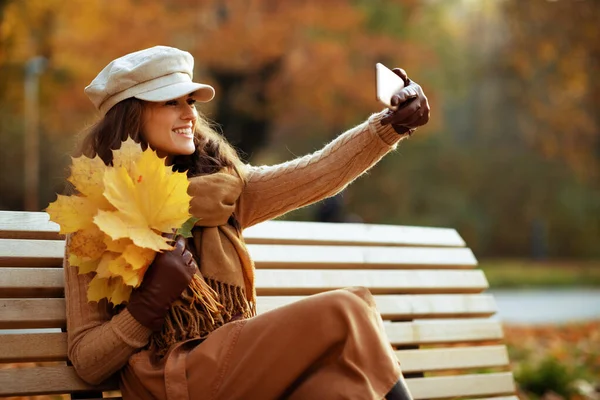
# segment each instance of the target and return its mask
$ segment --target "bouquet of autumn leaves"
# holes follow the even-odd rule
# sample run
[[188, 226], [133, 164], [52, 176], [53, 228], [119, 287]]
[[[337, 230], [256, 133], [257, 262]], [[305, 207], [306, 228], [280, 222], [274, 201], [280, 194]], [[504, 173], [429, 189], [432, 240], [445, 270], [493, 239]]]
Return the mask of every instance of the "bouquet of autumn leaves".
[[146, 271], [154, 259], [156, 252], [172, 250], [171, 239], [162, 235], [175, 233], [187, 236], [196, 221], [189, 213], [190, 197], [187, 193], [188, 181], [185, 173], [175, 172], [151, 149], [143, 151], [140, 145], [129, 139], [117, 150], [113, 150], [113, 166], [106, 166], [99, 157], [89, 158], [84, 156], [73, 158], [71, 173], [68, 179], [75, 187], [76, 193], [69, 196], [58, 195], [57, 200], [49, 205], [47, 209], [50, 219], [60, 225], [60, 234], [70, 234], [68, 262], [73, 267], [78, 267], [79, 274], [96, 273], [88, 286], [87, 300], [97, 302], [105, 298], [115, 306], [127, 302], [133, 289], [139, 287]]

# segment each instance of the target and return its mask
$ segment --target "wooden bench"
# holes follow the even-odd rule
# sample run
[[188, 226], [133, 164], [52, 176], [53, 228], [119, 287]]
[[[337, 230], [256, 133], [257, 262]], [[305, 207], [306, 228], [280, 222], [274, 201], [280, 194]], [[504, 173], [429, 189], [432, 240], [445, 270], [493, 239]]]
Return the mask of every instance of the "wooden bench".
[[[473, 254], [455, 230], [449, 229], [373, 225], [272, 221], [247, 229], [244, 234], [255, 262], [259, 313], [312, 294], [340, 287], [365, 286], [374, 294], [392, 344], [395, 348], [411, 391], [416, 399], [460, 398], [480, 398], [515, 399], [515, 386], [499, 321], [491, 317], [497, 311], [492, 296], [484, 293], [489, 285]], [[0, 330], [0, 374], [0, 396], [48, 394], [76, 394], [81, 392], [117, 390], [114, 380], [98, 387], [91, 387], [80, 380], [68, 362], [62, 266], [64, 239], [45, 213], [0, 211]], [[9, 363], [27, 363], [25, 367], [7, 368]], [[36, 332], [10, 332], [9, 330], [32, 330]], [[54, 331], [38, 332], [42, 328], [54, 328]]]

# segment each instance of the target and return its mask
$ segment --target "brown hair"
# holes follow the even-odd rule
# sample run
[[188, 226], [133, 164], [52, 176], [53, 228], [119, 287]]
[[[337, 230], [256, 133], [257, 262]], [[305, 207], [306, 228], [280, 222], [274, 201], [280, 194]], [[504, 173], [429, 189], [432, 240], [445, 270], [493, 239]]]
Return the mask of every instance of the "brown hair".
[[[110, 109], [104, 117], [83, 132], [84, 137], [75, 155], [83, 155], [92, 158], [98, 155], [106, 165], [112, 165], [112, 151], [120, 148], [122, 142], [130, 137], [145, 149], [149, 146], [142, 134], [144, 102], [136, 98], [128, 98], [118, 103]], [[232, 168], [243, 180], [244, 176], [241, 172], [242, 163], [234, 148], [227, 142], [225, 138], [214, 130], [203, 116], [199, 114], [194, 133], [195, 152], [190, 155], [178, 155], [173, 158], [173, 171], [186, 172], [188, 177], [214, 173], [224, 168]]]

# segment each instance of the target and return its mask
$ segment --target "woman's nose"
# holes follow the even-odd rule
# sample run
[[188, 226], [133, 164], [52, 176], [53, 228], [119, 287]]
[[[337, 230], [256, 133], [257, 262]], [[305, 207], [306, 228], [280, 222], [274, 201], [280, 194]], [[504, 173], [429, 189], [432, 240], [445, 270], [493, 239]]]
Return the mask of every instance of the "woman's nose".
[[196, 109], [194, 105], [186, 105], [182, 114], [181, 118], [184, 120], [195, 120], [197, 117], [197, 113]]

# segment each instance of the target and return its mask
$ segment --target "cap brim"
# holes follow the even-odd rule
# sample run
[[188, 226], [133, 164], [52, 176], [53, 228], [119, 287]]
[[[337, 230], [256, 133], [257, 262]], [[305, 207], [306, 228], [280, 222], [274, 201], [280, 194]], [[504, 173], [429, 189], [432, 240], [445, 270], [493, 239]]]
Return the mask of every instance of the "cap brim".
[[189, 94], [194, 93], [194, 99], [203, 102], [207, 102], [213, 99], [215, 95], [215, 91], [213, 87], [209, 85], [192, 82], [182, 82], [166, 86], [133, 96], [144, 101], [158, 102], [172, 100]]

